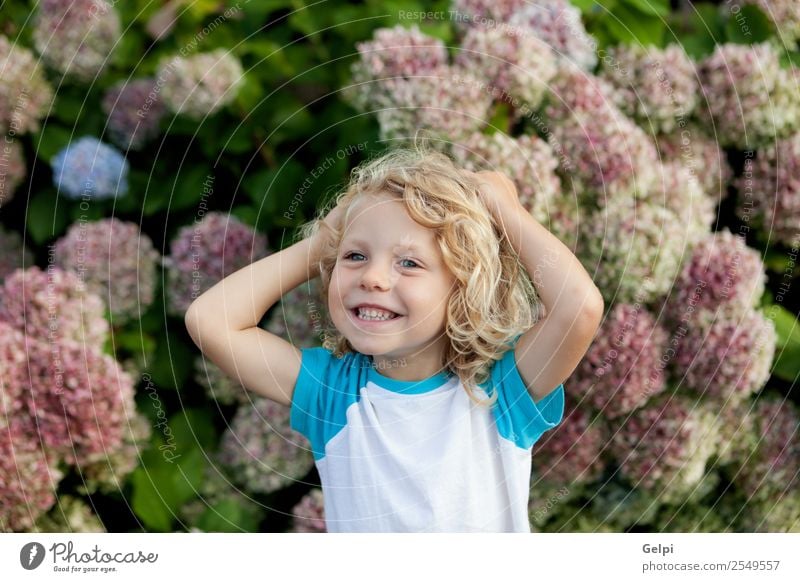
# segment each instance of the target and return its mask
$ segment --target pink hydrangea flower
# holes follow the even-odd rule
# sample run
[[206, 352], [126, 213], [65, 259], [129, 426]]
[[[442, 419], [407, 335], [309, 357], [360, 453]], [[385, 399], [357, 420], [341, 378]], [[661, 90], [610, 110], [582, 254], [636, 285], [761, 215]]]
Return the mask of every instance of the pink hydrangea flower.
[[743, 399], [762, 388], [768, 379], [772, 362], [776, 349], [777, 336], [773, 322], [756, 309], [743, 310], [726, 304], [714, 309], [695, 312], [676, 348], [672, 363], [672, 375], [675, 381], [700, 394], [724, 403], [733, 400]]
[[158, 262], [161, 258], [149, 237], [141, 232], [135, 223], [122, 221], [115, 218], [109, 218], [91, 222], [79, 222], [72, 225], [64, 236], [54, 244], [56, 264], [78, 275], [89, 291], [101, 297], [108, 306], [113, 318], [123, 323], [142, 315], [154, 300]]
[[546, 222], [553, 199], [561, 194], [561, 183], [556, 173], [558, 161], [547, 143], [535, 135], [523, 135], [515, 138], [499, 131], [488, 136], [480, 132], [475, 132], [464, 141], [451, 144], [450, 153], [459, 165], [471, 171], [479, 171], [486, 170], [503, 172], [515, 181], [518, 190], [520, 203], [539, 221]]
[[617, 104], [624, 113], [635, 118], [648, 132], [666, 133], [671, 131], [691, 116], [698, 101], [698, 85], [695, 65], [680, 45], [672, 43], [663, 49], [640, 45], [621, 45], [610, 47], [607, 52], [608, 56], [600, 76], [616, 89], [615, 96]]
[[18, 426], [24, 420], [25, 410], [23, 401], [26, 385], [25, 381], [27, 376], [26, 370], [27, 360], [27, 355], [25, 351], [25, 338], [23, 334], [6, 323], [0, 321], [0, 430], [6, 429], [9, 425]]
[[593, 482], [600, 476], [605, 466], [605, 459], [602, 454], [609, 437], [606, 427], [601, 420], [582, 407], [571, 403], [565, 416], [565, 421], [547, 435], [534, 447], [532, 460], [534, 480], [550, 483], [554, 485], [567, 483], [574, 487]]
[[227, 49], [220, 48], [210, 52], [191, 55], [185, 57], [175, 56], [170, 59], [165, 59], [160, 63], [156, 78], [164, 84], [161, 95], [167, 108], [174, 113], [183, 114], [194, 120], [201, 120], [231, 103], [236, 97], [243, 83], [244, 71], [238, 58]]
[[751, 45], [727, 44], [717, 45], [713, 53], [701, 61], [698, 68], [704, 99], [698, 106], [698, 115], [702, 123], [714, 128], [714, 133], [721, 146], [732, 146], [744, 149], [751, 148], [791, 134], [800, 126], [800, 103], [796, 98], [797, 85], [795, 79], [796, 71], [781, 68], [778, 52], [771, 44], [765, 42]]
[[113, 358], [101, 352], [91, 345], [65, 341], [53, 344], [26, 338], [25, 349], [28, 359], [27, 375], [23, 400], [28, 415], [27, 430], [38, 437], [43, 446], [64, 458], [67, 463], [82, 465], [102, 459], [120, 447], [128, 420], [135, 410], [133, 380]]
[[169, 291], [167, 309], [170, 314], [182, 317], [194, 299], [230, 274], [268, 255], [267, 238], [233, 216], [214, 211], [204, 215], [201, 221], [181, 228], [170, 245], [170, 255], [163, 260], [167, 270], [167, 287]]
[[284, 295], [271, 311], [266, 327], [267, 331], [282, 338], [298, 348], [321, 346], [325, 335], [333, 325], [329, 317], [326, 297], [321, 296], [321, 287], [319, 278], [314, 278], [306, 284], [299, 285]]
[[109, 325], [104, 316], [104, 305], [101, 298], [88, 290], [76, 275], [57, 267], [51, 267], [43, 272], [37, 265], [24, 270], [20, 269], [7, 276], [0, 290], [0, 320], [38, 341], [72, 341], [95, 347], [102, 347], [108, 337]]
[[599, 198], [630, 196], [635, 191], [646, 191], [656, 180], [657, 153], [653, 141], [631, 120], [619, 111], [612, 101], [613, 89], [600, 79], [571, 67], [564, 67], [555, 77], [551, 87], [552, 95], [545, 112], [549, 120], [548, 135], [551, 146], [561, 160], [560, 170], [565, 184], [581, 195], [588, 192]]
[[665, 306], [665, 314], [670, 321], [676, 324], [694, 319], [693, 314], [700, 310], [714, 310], [723, 305], [742, 312], [755, 306], [764, 291], [766, 283], [765, 268], [758, 251], [747, 246], [744, 240], [726, 229], [713, 233], [709, 233], [699, 241], [685, 261], [669, 292], [669, 296]]
[[49, 112], [53, 98], [53, 91], [44, 74], [43, 69], [32, 52], [18, 43], [11, 43], [5, 35], [0, 35], [0, 70], [3, 76], [3, 81], [0, 85], [0, 133], [9, 134], [12, 130], [14, 135], [39, 130], [41, 120]]
[[561, 62], [575, 65], [587, 71], [594, 69], [597, 63], [597, 42], [586, 30], [582, 22], [580, 10], [567, 0], [538, 0], [534, 2], [527, 2], [509, 18], [509, 24], [522, 34], [531, 33], [550, 45]]
[[27, 168], [21, 143], [17, 140], [12, 140], [3, 144], [3, 150], [0, 154], [0, 209], [8, 204], [13, 198], [16, 190], [27, 176]]
[[0, 532], [19, 532], [29, 530], [37, 519], [54, 505], [56, 500], [55, 491], [63, 475], [59, 469], [49, 461], [39, 447], [36, 441], [18, 432], [0, 428]]
[[488, 28], [474, 27], [469, 30], [463, 40], [454, 62], [466, 70], [483, 71], [496, 97], [511, 102], [515, 99], [519, 99], [532, 109], [538, 107], [547, 90], [548, 84], [556, 72], [556, 60], [553, 52], [545, 42], [530, 34], [522, 34], [507, 27], [492, 27]]
[[115, 449], [107, 451], [107, 454], [98, 460], [86, 463], [76, 468], [82, 479], [82, 484], [77, 487], [78, 492], [85, 494], [92, 494], [98, 491], [105, 493], [122, 493], [126, 477], [134, 471], [139, 465], [142, 453], [150, 447], [150, 440], [152, 429], [149, 418], [136, 410], [123, 424], [121, 445]]
[[736, 212], [745, 223], [759, 230], [765, 240], [777, 241], [788, 247], [795, 245], [800, 238], [800, 171], [800, 132], [786, 139], [780, 139], [758, 151], [754, 161], [746, 158], [744, 172], [735, 182], [738, 192]]
[[108, 533], [99, 517], [94, 513], [88, 503], [81, 498], [71, 495], [65, 494], [59, 496], [55, 505], [50, 512], [40, 517], [29, 531], [39, 533], [62, 533], [66, 532], [77, 533]]
[[107, 127], [111, 141], [124, 150], [140, 150], [160, 133], [160, 122], [166, 111], [155, 80], [150, 78], [119, 82], [104, 92], [102, 108], [107, 117]]
[[602, 209], [593, 213], [584, 224], [576, 253], [588, 271], [594, 274], [594, 280], [609, 305], [616, 302], [631, 303], [649, 303], [667, 292], [679, 270], [688, 242], [684, 229], [677, 216], [667, 208], [646, 202], [638, 203], [620, 198], [610, 199]]
[[457, 26], [463, 31], [475, 26], [486, 27], [495, 26], [508, 21], [515, 12], [523, 8], [529, 3], [525, 0], [453, 0], [450, 7], [450, 11]]
[[289, 427], [289, 408], [265, 398], [258, 398], [249, 405], [240, 406], [231, 425], [220, 441], [219, 460], [234, 480], [247, 490], [254, 493], [270, 493], [301, 479], [313, 466], [314, 462], [308, 441]]
[[609, 418], [617, 418], [646, 404], [649, 399], [666, 389], [664, 366], [660, 363], [668, 340], [667, 333], [651, 314], [640, 305], [617, 303], [609, 312], [588, 351], [568, 384], [568, 390], [577, 397], [587, 398], [589, 403]]
[[683, 232], [681, 237], [690, 248], [695, 246], [708, 235], [716, 220], [716, 204], [714, 199], [703, 191], [702, 186], [698, 180], [689, 169], [676, 160], [657, 165], [658, 178], [648, 191], [639, 193], [639, 198], [655, 205], [665, 207], [677, 216]]
[[660, 155], [665, 163], [678, 162], [685, 168], [699, 181], [704, 192], [717, 202], [727, 196], [727, 186], [733, 175], [725, 153], [716, 141], [703, 132], [696, 123], [687, 123], [683, 129], [675, 130], [670, 133], [657, 135], [657, 143]]
[[327, 531], [325, 520], [324, 503], [324, 497], [321, 489], [314, 487], [292, 508], [293, 522], [290, 532], [301, 533], [326, 533]]
[[106, 68], [110, 61], [111, 52], [121, 36], [120, 19], [115, 7], [106, 0], [40, 0], [34, 21], [33, 40], [36, 48], [48, 66], [70, 77], [83, 82], [91, 82]]
[[612, 437], [611, 449], [623, 476], [635, 487], [641, 487], [664, 502], [684, 499], [704, 477], [707, 463], [715, 451], [718, 443], [718, 438], [712, 409], [686, 397], [673, 394], [663, 393], [628, 417]]
[[800, 414], [796, 405], [790, 400], [771, 395], [757, 398], [750, 412], [755, 440], [755, 448], [750, 455], [744, 455], [739, 458], [741, 465], [736, 473], [735, 481], [751, 499], [769, 500], [791, 491], [797, 492], [800, 487]]

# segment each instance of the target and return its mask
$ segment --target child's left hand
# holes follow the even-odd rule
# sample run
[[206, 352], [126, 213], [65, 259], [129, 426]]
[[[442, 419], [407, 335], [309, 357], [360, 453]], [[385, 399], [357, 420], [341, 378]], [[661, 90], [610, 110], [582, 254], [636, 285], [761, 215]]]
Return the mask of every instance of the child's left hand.
[[475, 178], [480, 183], [479, 194], [482, 200], [495, 218], [499, 220], [502, 215], [507, 212], [516, 212], [520, 206], [519, 198], [517, 189], [513, 181], [501, 172], [487, 171], [473, 172], [464, 170], [465, 172]]

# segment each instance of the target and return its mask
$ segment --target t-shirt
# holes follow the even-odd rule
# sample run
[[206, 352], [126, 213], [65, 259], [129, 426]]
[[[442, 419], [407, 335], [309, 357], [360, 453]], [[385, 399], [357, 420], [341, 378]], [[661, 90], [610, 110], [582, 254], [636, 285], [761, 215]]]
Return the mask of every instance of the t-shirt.
[[368, 355], [347, 352], [341, 360], [322, 347], [301, 349], [302, 361], [291, 404], [290, 426], [309, 440], [322, 485], [327, 532], [530, 532], [528, 513], [531, 473], [531, 448], [543, 433], [562, 422], [564, 403], [563, 383], [537, 402], [532, 399], [519, 374], [512, 348], [493, 364], [489, 378], [474, 395], [481, 400], [492, 393], [488, 386], [498, 387], [498, 400], [491, 409], [471, 401], [457, 375], [446, 370], [420, 381], [401, 381], [384, 376]]

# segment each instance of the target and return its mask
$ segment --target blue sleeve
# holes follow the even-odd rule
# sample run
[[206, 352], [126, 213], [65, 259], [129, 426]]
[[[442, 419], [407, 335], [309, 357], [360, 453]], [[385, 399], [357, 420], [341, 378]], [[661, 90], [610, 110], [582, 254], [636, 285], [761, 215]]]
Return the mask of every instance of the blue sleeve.
[[321, 347], [301, 348], [301, 367], [294, 389], [290, 411], [290, 427], [303, 435], [310, 441], [315, 460], [322, 458], [325, 453], [325, 444], [346, 425], [346, 409], [357, 397], [357, 387], [352, 384], [359, 381], [358, 372], [353, 365], [354, 358], [349, 354], [340, 359], [335, 357], [330, 351]]
[[557, 426], [563, 418], [564, 406], [564, 386], [560, 384], [538, 402], [534, 401], [519, 373], [515, 358], [513, 346], [491, 367], [489, 382], [498, 389], [498, 397], [494, 407], [496, 423], [501, 436], [512, 441], [522, 448], [531, 448], [543, 433]]

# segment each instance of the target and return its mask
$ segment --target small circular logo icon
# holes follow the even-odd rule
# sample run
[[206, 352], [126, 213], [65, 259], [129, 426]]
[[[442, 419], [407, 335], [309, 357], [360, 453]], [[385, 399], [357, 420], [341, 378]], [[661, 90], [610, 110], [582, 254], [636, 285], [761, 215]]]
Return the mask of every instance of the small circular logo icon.
[[45, 555], [45, 549], [43, 545], [37, 542], [30, 542], [23, 546], [20, 552], [20, 562], [23, 568], [27, 570], [32, 570], [38, 567], [44, 559]]

